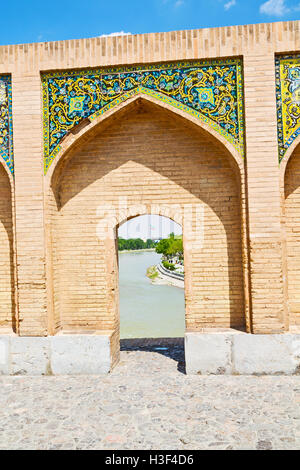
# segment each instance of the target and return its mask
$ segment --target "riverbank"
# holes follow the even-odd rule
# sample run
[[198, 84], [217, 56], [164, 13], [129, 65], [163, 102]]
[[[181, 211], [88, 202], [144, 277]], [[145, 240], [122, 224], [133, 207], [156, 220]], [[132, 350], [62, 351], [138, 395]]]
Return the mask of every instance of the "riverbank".
[[177, 287], [183, 289], [184, 289], [184, 280], [174, 278], [165, 274], [158, 270], [156, 265], [152, 266], [147, 269], [147, 276], [151, 281], [152, 284], [161, 285], [167, 285]]
[[130, 250], [118, 250], [119, 255], [121, 253], [134, 253], [151, 252], [155, 252], [155, 248], [149, 248], [151, 249], [146, 249]]

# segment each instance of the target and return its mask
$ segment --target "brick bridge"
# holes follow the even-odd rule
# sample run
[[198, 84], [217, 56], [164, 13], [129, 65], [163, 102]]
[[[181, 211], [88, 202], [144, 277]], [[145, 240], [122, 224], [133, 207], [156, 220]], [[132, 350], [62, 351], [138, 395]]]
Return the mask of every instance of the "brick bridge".
[[109, 372], [119, 359], [118, 263], [115, 238], [118, 225], [134, 216], [152, 213], [169, 217], [182, 225], [185, 256], [186, 338], [187, 372], [214, 373], [296, 373], [300, 362], [300, 226], [300, 21], [296, 21], [141, 35], [130, 35], [0, 47], [0, 373], [86, 373]]

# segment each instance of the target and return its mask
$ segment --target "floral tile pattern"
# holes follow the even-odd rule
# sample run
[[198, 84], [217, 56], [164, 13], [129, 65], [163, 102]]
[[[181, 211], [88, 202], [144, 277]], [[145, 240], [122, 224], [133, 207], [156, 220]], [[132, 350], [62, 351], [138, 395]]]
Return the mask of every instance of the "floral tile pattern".
[[44, 153], [44, 167], [45, 174], [60, 149], [60, 142], [69, 131], [84, 119], [92, 120], [122, 102], [139, 93], [152, 96], [193, 116], [204, 122], [226, 138], [243, 156], [244, 152], [243, 84], [242, 73], [242, 63], [240, 59], [225, 59], [161, 64], [69, 71], [52, 72], [43, 75]]
[[276, 89], [277, 111], [278, 140], [279, 148], [279, 161], [281, 162], [287, 150], [300, 133], [300, 55], [286, 56], [277, 56], [275, 60], [276, 76]]
[[13, 175], [14, 170], [13, 157], [13, 137], [12, 114], [12, 101], [11, 80], [10, 76], [0, 75], [0, 155], [4, 160], [10, 171]]

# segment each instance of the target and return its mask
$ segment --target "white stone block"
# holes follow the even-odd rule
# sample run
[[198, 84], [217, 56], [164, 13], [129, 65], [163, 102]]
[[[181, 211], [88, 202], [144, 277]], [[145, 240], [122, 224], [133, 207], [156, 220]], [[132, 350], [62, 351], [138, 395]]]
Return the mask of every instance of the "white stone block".
[[[243, 333], [222, 332], [214, 333], [192, 333], [188, 332], [185, 336], [186, 369], [188, 374], [226, 374], [257, 375], [271, 374], [281, 375], [300, 374], [300, 334], [264, 335], [254, 335]], [[12, 335], [0, 335], [0, 375], [47, 375], [51, 374], [62, 375], [90, 375], [105, 374], [109, 372], [111, 368], [110, 335], [62, 335], [52, 337], [20, 337]]]
[[0, 336], [0, 375], [9, 375], [10, 373], [10, 336], [9, 336], [4, 335]]
[[300, 334], [292, 334], [294, 335], [290, 335], [292, 339], [291, 340], [291, 349], [295, 367], [295, 373], [300, 374]]
[[296, 373], [300, 363], [300, 336], [288, 334], [268, 335], [257, 335], [249, 334], [241, 336], [237, 335], [233, 337], [233, 352], [234, 372], [245, 375], [265, 375], [263, 374], [278, 375], [282, 374], [287, 375]]
[[11, 346], [10, 350], [11, 356], [11, 375], [47, 375], [51, 373], [49, 351], [49, 337], [13, 337], [11, 340]]
[[199, 374], [203, 375], [216, 374], [230, 374], [232, 369], [231, 360], [231, 339], [232, 335], [228, 334], [210, 333], [195, 333], [189, 332], [185, 334], [185, 348], [186, 370], [187, 374]]
[[106, 374], [110, 372], [111, 363], [110, 354], [110, 335], [59, 335], [50, 337], [51, 347], [51, 368], [54, 375], [89, 375]]

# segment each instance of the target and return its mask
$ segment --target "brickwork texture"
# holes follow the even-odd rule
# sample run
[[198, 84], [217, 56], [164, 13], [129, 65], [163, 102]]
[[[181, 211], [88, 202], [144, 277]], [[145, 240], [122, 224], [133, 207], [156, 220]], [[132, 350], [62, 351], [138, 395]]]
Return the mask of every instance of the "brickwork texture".
[[[281, 54], [297, 54], [300, 49], [300, 21], [163, 33], [86, 39], [48, 43], [0, 46], [0, 75], [11, 76], [13, 132], [14, 176], [10, 174], [2, 158], [0, 171], [0, 334], [15, 332], [21, 336], [46, 336], [66, 332], [94, 333], [109, 332], [115, 361], [119, 350], [118, 259], [114, 237], [119, 225], [129, 218], [151, 212], [167, 216], [182, 224], [185, 255], [186, 330], [193, 332], [233, 328], [255, 334], [285, 333], [300, 326], [300, 134], [293, 142], [279, 166], [278, 153], [275, 58]], [[62, 139], [59, 152], [45, 176], [43, 158], [43, 99], [41, 75], [47, 72], [109, 66], [164, 63], [172, 61], [213, 59], [238, 58], [242, 61], [244, 107], [245, 147], [243, 156], [220, 133], [181, 109], [173, 109], [169, 104], [139, 93], [93, 120], [85, 119]], [[130, 208], [126, 213], [122, 204]]]

